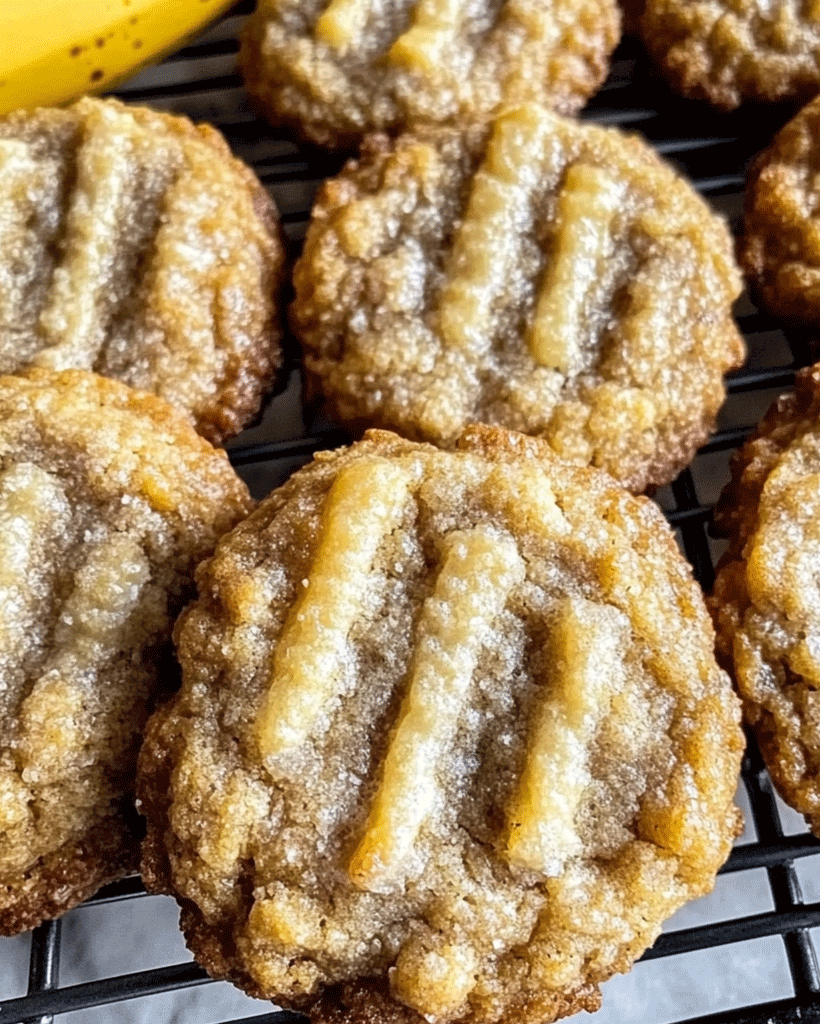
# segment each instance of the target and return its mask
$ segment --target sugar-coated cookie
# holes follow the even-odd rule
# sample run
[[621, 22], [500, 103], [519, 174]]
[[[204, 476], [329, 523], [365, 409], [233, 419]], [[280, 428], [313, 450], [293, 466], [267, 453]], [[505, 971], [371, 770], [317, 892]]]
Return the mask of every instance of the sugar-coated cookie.
[[321, 189], [296, 271], [292, 324], [303, 345], [309, 395], [322, 394], [331, 414], [347, 423], [391, 428], [408, 437], [450, 446], [470, 421], [485, 422], [543, 437], [563, 459], [603, 468], [636, 491], [672, 480], [708, 436], [724, 396], [723, 373], [741, 362], [745, 350], [730, 308], [741, 287], [729, 230], [690, 186], [640, 140], [617, 131], [561, 117], [535, 104], [510, 109], [488, 126], [465, 131], [446, 129], [370, 139], [361, 155]]
[[814, 0], [645, 0], [640, 25], [644, 40], [672, 86], [687, 96], [706, 99], [722, 109], [734, 109], [746, 100], [770, 102], [787, 99], [807, 99], [820, 90], [820, 5]]
[[251, 507], [247, 491], [221, 453], [196, 434], [188, 421], [159, 399], [87, 372], [33, 370], [22, 376], [0, 376], [0, 772], [0, 934], [14, 934], [60, 914], [95, 891], [102, 883], [137, 866], [139, 837], [133, 803], [137, 749], [149, 711], [160, 691], [170, 689], [176, 676], [169, 644], [173, 619], [192, 591], [194, 566], [212, 551], [220, 534], [234, 525]]
[[820, 365], [798, 372], [795, 392], [779, 399], [763, 420], [753, 438], [734, 456], [731, 479], [714, 513], [717, 528], [730, 539], [730, 546], [720, 565], [710, 605], [718, 628], [718, 649], [735, 676], [748, 722], [753, 726], [770, 775], [786, 801], [807, 817], [813, 831], [820, 836], [820, 597], [817, 574], [820, 563]]
[[182, 907], [182, 927], [195, 956], [216, 978], [228, 978], [253, 995], [305, 1010], [317, 1021], [541, 1023], [600, 1003], [597, 985], [615, 971], [627, 971], [678, 905], [711, 889], [739, 823], [733, 802], [742, 745], [737, 698], [714, 660], [712, 628], [700, 591], [656, 505], [622, 490], [606, 473], [562, 464], [543, 442], [495, 428], [474, 427], [449, 452], [375, 430], [350, 449], [320, 454], [227, 536], [198, 574], [199, 600], [185, 612], [175, 633], [184, 682], [176, 698], [152, 716], [140, 760], [139, 804], [148, 821], [142, 868], [149, 890], [174, 893]]
[[748, 178], [745, 201], [744, 230], [738, 247], [741, 264], [748, 277], [753, 295], [764, 308], [794, 324], [817, 327], [820, 323], [820, 185], [816, 170], [820, 156], [820, 102], [819, 98], [810, 102], [777, 134], [771, 144], [753, 163]]
[[350, 145], [372, 130], [397, 130], [415, 123], [454, 124], [482, 121], [503, 105], [537, 100], [565, 114], [576, 112], [605, 80], [609, 58], [620, 36], [620, 14], [616, 0], [474, 0], [470, 3], [451, 0], [261, 0], [245, 31], [240, 59], [249, 90], [274, 122], [285, 122], [311, 140], [327, 146]]
[[143, 108], [85, 98], [69, 108], [21, 111], [0, 119], [0, 372], [10, 373], [31, 365], [57, 370], [72, 368], [91, 370], [163, 397], [192, 417], [199, 431], [216, 444], [239, 432], [257, 414], [282, 362], [278, 301], [284, 255], [275, 208], [254, 173], [231, 154], [222, 136], [214, 128]]

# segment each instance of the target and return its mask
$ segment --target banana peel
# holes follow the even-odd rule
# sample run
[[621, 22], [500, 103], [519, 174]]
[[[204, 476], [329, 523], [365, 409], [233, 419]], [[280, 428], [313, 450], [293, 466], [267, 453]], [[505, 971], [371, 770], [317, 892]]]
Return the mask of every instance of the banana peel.
[[0, 115], [15, 109], [64, 104], [88, 92], [97, 92], [125, 79], [141, 68], [159, 60], [234, 5], [237, 0], [36, 0], [1, 0], [0, 5], [0, 37], [4, 42], [0, 55]]

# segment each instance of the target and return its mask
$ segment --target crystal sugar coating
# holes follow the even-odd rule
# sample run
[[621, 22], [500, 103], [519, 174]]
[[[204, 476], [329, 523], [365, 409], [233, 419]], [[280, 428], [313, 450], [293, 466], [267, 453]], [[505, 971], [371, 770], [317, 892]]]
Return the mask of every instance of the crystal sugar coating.
[[236, 433], [256, 415], [282, 361], [276, 297], [283, 274], [283, 251], [275, 208], [251, 170], [232, 157], [223, 138], [209, 126], [117, 102], [84, 99], [70, 108], [18, 112], [0, 120], [0, 372], [15, 372], [27, 366], [88, 369], [160, 395], [193, 417], [199, 431], [216, 443]]
[[[139, 799], [148, 823], [142, 869], [149, 889], [173, 893], [182, 905], [182, 928], [195, 955], [211, 974], [322, 1020], [538, 1024], [599, 1003], [598, 982], [632, 964], [681, 902], [710, 890], [738, 826], [733, 801], [742, 744], [737, 700], [714, 659], [712, 628], [697, 586], [656, 506], [621, 489], [604, 473], [560, 463], [543, 442], [496, 428], [473, 427], [450, 452], [374, 430], [350, 449], [320, 454], [233, 531], [198, 572], [199, 598], [183, 615], [175, 632], [184, 681], [177, 696], [152, 716], [140, 760]], [[304, 723], [268, 744], [270, 709], [293, 702]], [[283, 672], [282, 644], [295, 665], [311, 665], [310, 673]], [[318, 676], [313, 650], [326, 651]]]
[[320, 191], [296, 274], [292, 324], [303, 345], [309, 397], [321, 395], [332, 414], [357, 428], [372, 424], [449, 448], [467, 424], [476, 420], [543, 437], [565, 460], [602, 467], [636, 492], [672, 480], [707, 437], [724, 396], [723, 373], [741, 362], [745, 348], [730, 311], [741, 285], [727, 226], [680, 177], [642, 142], [617, 131], [565, 119], [533, 103], [509, 109], [488, 127], [420, 131], [397, 138], [370, 137], [362, 154]]
[[808, 99], [820, 90], [820, 2], [815, 0], [698, 0], [645, 0], [640, 22], [640, 32], [647, 46], [673, 87], [685, 95], [706, 100], [723, 109], [734, 109], [746, 100], [772, 102], [785, 99]]
[[248, 88], [274, 122], [290, 123], [311, 140], [327, 146], [351, 145], [371, 130], [393, 130], [417, 123], [456, 124], [484, 120], [503, 105], [537, 101], [568, 115], [577, 111], [605, 80], [609, 55], [619, 39], [620, 15], [616, 0], [440, 0], [260, 0], [244, 34], [240, 60]]
[[820, 603], [817, 567], [820, 560], [820, 365], [798, 372], [794, 394], [784, 395], [770, 409], [751, 440], [733, 457], [732, 478], [717, 507], [715, 523], [731, 544], [720, 564], [710, 605], [718, 628], [718, 651], [733, 672], [743, 701], [745, 717], [754, 729], [770, 775], [786, 801], [806, 817], [815, 835], [820, 835]]
[[756, 300], [772, 313], [803, 324], [816, 326], [820, 321], [820, 184], [816, 170], [820, 155], [820, 103], [820, 97], [810, 102], [777, 134], [768, 148], [757, 157], [749, 172], [745, 201], [744, 231], [739, 246], [739, 257]]
[[0, 934], [12, 934], [60, 914], [95, 891], [103, 882], [136, 867], [138, 842], [132, 805], [137, 748], [151, 703], [175, 678], [169, 648], [172, 621], [192, 589], [194, 565], [212, 552], [218, 537], [250, 509], [248, 494], [223, 455], [195, 434], [189, 422], [161, 400], [86, 372], [32, 370], [24, 375], [0, 377], [0, 696]]

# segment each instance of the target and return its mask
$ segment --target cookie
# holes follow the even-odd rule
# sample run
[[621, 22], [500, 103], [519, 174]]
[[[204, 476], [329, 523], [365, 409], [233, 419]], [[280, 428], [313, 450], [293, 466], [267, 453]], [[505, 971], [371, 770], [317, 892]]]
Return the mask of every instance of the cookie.
[[84, 99], [70, 108], [16, 112], [0, 121], [0, 373], [11, 373], [32, 365], [54, 370], [74, 368], [92, 370], [163, 397], [192, 417], [199, 431], [216, 444], [236, 433], [256, 416], [282, 362], [276, 295], [283, 276], [283, 251], [275, 208], [251, 170], [232, 157], [223, 138], [209, 126], [113, 101]]
[[507, 111], [486, 128], [430, 130], [397, 138], [370, 137], [359, 160], [351, 162], [320, 191], [295, 276], [294, 330], [303, 344], [309, 399], [321, 393], [331, 414], [349, 424], [387, 427], [409, 437], [450, 447], [468, 422], [479, 421], [544, 437], [563, 459], [601, 467], [636, 491], [672, 480], [708, 436], [724, 396], [723, 373], [741, 362], [745, 350], [730, 309], [741, 288], [728, 229], [693, 190], [643, 142], [612, 129], [571, 121], [530, 103]]
[[250, 498], [223, 453], [195, 434], [188, 421], [161, 400], [83, 371], [51, 372], [37, 369], [20, 376], [0, 376], [0, 602], [4, 610], [0, 638], [0, 934], [13, 934], [66, 911], [110, 879], [137, 866], [139, 840], [132, 803], [137, 749], [152, 701], [174, 681], [170, 643], [171, 623], [192, 589], [194, 566], [213, 551], [217, 538], [250, 510]]
[[707, 0], [646, 0], [640, 26], [647, 48], [660, 65], [671, 86], [686, 96], [707, 100], [721, 109], [734, 109], [747, 100], [770, 102], [782, 100], [805, 100], [820, 91], [820, 6], [813, 0]]
[[655, 938], [664, 919], [685, 900], [710, 890], [738, 826], [733, 801], [742, 744], [737, 700], [713, 656], [713, 633], [701, 594], [655, 504], [624, 492], [606, 473], [560, 463], [542, 441], [477, 425], [449, 452], [376, 430], [350, 449], [321, 453], [234, 530], [198, 572], [199, 600], [185, 612], [175, 633], [184, 682], [176, 698], [151, 718], [140, 758], [138, 799], [148, 821], [142, 870], [149, 890], [174, 893], [182, 907], [182, 926], [194, 954], [215, 978], [229, 978], [253, 995], [308, 1011], [315, 1021], [363, 1021], [537, 1023], [599, 1005], [598, 982], [628, 967]]
[[820, 186], [816, 171], [820, 153], [820, 100], [819, 96], [801, 110], [776, 136], [768, 148], [757, 157], [750, 170], [745, 197], [744, 230], [738, 248], [741, 264], [748, 277], [753, 297], [768, 311], [800, 326], [817, 326], [820, 322]]
[[798, 372], [795, 393], [781, 397], [766, 415], [752, 439], [733, 458], [731, 483], [727, 486], [715, 511], [716, 530], [730, 539], [729, 549], [719, 565], [711, 605], [717, 627], [719, 653], [734, 674], [743, 701], [745, 717], [754, 730], [769, 772], [784, 799], [806, 817], [814, 833], [820, 836], [820, 655], [820, 600], [818, 596], [817, 567], [820, 556], [820, 491], [820, 364]]
[[601, 85], [607, 73], [609, 55], [619, 39], [620, 17], [616, 0], [480, 0], [469, 5], [448, 0], [402, 0], [374, 5], [363, 0], [261, 0], [244, 33], [240, 61], [247, 87], [273, 122], [290, 124], [308, 139], [325, 146], [352, 146], [371, 130], [393, 131], [415, 123], [458, 124], [485, 119], [502, 106], [536, 100], [566, 114], [575, 113]]

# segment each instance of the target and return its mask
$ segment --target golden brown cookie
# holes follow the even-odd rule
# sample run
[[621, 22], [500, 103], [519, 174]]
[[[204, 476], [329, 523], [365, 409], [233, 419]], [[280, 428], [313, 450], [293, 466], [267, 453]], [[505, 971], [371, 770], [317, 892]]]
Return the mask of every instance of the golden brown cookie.
[[734, 109], [746, 100], [771, 102], [786, 99], [806, 100], [820, 90], [820, 4], [815, 0], [709, 0], [645, 0], [641, 23], [641, 33], [650, 52], [658, 62], [673, 88], [687, 96], [704, 99], [723, 109]]
[[347, 423], [388, 427], [408, 436], [450, 447], [468, 422], [481, 421], [544, 437], [563, 459], [604, 468], [637, 492], [674, 478], [708, 436], [724, 396], [723, 373], [741, 362], [745, 350], [730, 311], [741, 285], [728, 228], [687, 184], [643, 142], [612, 129], [579, 123], [531, 104], [509, 110], [486, 128], [422, 131], [397, 138], [371, 137], [360, 160], [353, 161], [321, 190], [295, 277], [294, 328], [304, 347], [309, 395], [323, 393], [331, 413]]
[[820, 164], [820, 100], [820, 96], [801, 110], [776, 136], [768, 148], [758, 156], [749, 173], [745, 201], [744, 231], [739, 246], [739, 257], [757, 301], [771, 312], [800, 325], [817, 326], [820, 322], [820, 181], [817, 171]]
[[218, 536], [250, 510], [249, 496], [222, 453], [195, 434], [188, 421], [161, 400], [88, 372], [32, 370], [24, 375], [0, 377], [0, 686], [0, 934], [13, 934], [62, 913], [95, 891], [103, 882], [137, 866], [138, 836], [133, 833], [133, 794], [137, 748], [151, 703], [175, 681], [169, 638], [173, 619], [192, 590], [194, 566], [213, 551]]
[[710, 605], [718, 628], [718, 650], [727, 665], [733, 670], [748, 722], [753, 726], [770, 775], [786, 801], [806, 816], [813, 831], [820, 836], [820, 619], [819, 573], [820, 561], [820, 369], [820, 364], [798, 372], [795, 393], [781, 397], [766, 415], [752, 439], [733, 458], [732, 477], [715, 512], [715, 525], [731, 542], [719, 568]]
[[234, 530], [197, 574], [200, 596], [175, 631], [184, 684], [175, 699], [151, 718], [140, 760], [139, 799], [148, 821], [142, 868], [148, 889], [173, 893], [182, 905], [182, 926], [194, 954], [214, 977], [229, 978], [251, 994], [307, 1010], [317, 1021], [368, 1021], [542, 1024], [574, 1010], [599, 1006], [598, 982], [630, 967], [678, 905], [711, 889], [739, 822], [732, 803], [742, 747], [738, 702], [714, 660], [712, 628], [701, 595], [656, 505], [621, 490], [607, 474], [562, 463], [538, 440], [495, 428], [472, 427], [451, 452], [375, 430], [350, 449], [320, 454]]
[[245, 31], [240, 59], [248, 89], [273, 121], [292, 125], [310, 140], [326, 146], [352, 145], [369, 131], [399, 129], [415, 123], [458, 124], [485, 119], [504, 104], [538, 101], [566, 114], [577, 112], [602, 83], [621, 28], [617, 0], [483, 0], [467, 4], [458, 0], [395, 0], [373, 4], [367, 0], [261, 0]]
[[216, 443], [236, 433], [256, 415], [282, 361], [277, 295], [283, 274], [283, 251], [275, 208], [251, 170], [232, 157], [223, 138], [209, 126], [113, 101], [84, 99], [70, 108], [18, 112], [0, 120], [0, 372], [15, 372], [27, 366], [88, 369], [160, 395], [192, 417], [199, 431]]

